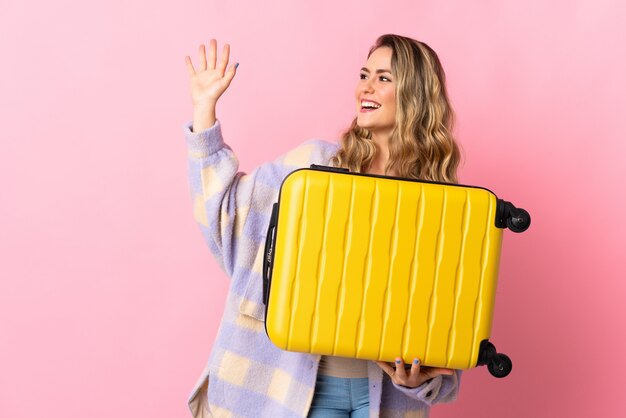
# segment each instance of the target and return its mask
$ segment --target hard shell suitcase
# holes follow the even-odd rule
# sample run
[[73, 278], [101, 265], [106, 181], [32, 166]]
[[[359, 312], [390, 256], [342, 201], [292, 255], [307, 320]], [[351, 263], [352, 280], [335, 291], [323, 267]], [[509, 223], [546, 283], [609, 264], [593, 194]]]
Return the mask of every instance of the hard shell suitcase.
[[286, 350], [391, 362], [399, 355], [408, 364], [417, 356], [424, 365], [461, 369], [487, 364], [492, 375], [503, 378], [511, 371], [511, 361], [506, 355], [497, 353], [490, 337], [503, 227], [520, 233], [530, 225], [530, 217], [526, 211], [500, 199], [484, 188], [354, 173], [344, 169], [312, 165], [310, 169], [299, 169], [288, 175], [282, 183], [278, 201], [274, 206], [266, 241], [264, 265], [264, 301], [266, 305], [266, 331], [271, 341], [278, 347]]

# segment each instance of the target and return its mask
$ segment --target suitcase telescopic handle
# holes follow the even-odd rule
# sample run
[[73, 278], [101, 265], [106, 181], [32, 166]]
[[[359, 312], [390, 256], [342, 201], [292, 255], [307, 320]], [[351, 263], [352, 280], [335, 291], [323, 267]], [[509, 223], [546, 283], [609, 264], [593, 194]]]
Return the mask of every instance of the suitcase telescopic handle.
[[271, 274], [273, 263], [273, 256], [275, 240], [275, 235], [277, 223], [278, 203], [274, 203], [271, 216], [265, 243], [263, 262], [263, 301], [266, 306], [269, 295], [269, 289], [271, 278]]

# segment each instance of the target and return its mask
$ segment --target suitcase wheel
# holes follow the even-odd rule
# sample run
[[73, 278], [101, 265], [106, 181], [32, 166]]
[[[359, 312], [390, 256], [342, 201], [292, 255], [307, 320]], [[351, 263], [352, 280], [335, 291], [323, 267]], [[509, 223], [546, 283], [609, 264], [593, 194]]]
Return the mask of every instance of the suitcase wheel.
[[507, 226], [512, 232], [518, 233], [523, 232], [529, 228], [530, 224], [530, 217], [529, 213], [525, 210], [520, 208], [516, 208], [511, 216], [506, 220]]
[[498, 198], [497, 203], [496, 217], [495, 224], [497, 228], [508, 228], [513, 232], [520, 233], [528, 229], [531, 223], [531, 218], [529, 212], [523, 209], [515, 207], [512, 203]]
[[503, 378], [510, 374], [512, 367], [512, 361], [507, 355], [497, 352], [495, 346], [488, 340], [482, 340], [479, 350], [479, 355], [477, 365], [486, 365], [491, 375], [497, 378]]
[[504, 354], [500, 353], [495, 355], [488, 364], [488, 369], [491, 375], [497, 378], [502, 378], [507, 376], [511, 372], [512, 368], [512, 362], [510, 358]]

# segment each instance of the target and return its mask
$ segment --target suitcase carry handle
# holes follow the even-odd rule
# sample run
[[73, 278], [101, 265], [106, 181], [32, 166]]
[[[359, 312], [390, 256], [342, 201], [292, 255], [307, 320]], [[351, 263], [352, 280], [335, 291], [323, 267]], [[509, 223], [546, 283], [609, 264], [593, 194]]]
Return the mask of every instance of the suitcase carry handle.
[[263, 303], [267, 305], [269, 294], [269, 289], [271, 277], [271, 272], [273, 264], [273, 254], [275, 239], [275, 232], [277, 223], [278, 203], [274, 203], [272, 209], [265, 245], [263, 263]]
[[324, 171], [339, 172], [344, 173], [348, 173], [351, 171], [347, 168], [344, 168], [328, 166], [323, 165], [311, 164], [310, 167], [312, 169]]

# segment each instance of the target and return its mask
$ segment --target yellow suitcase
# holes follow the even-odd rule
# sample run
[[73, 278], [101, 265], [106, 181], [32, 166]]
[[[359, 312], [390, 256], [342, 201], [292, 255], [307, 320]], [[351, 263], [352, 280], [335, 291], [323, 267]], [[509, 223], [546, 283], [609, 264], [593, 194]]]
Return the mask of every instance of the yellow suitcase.
[[416, 356], [424, 365], [462, 369], [487, 364], [492, 376], [501, 377], [508, 375], [512, 366], [510, 359], [497, 351], [489, 341], [491, 328], [503, 227], [520, 233], [530, 225], [530, 214], [500, 199], [484, 188], [353, 173], [343, 169], [312, 165], [309, 169], [298, 169], [285, 178], [272, 214], [265, 247], [264, 272], [264, 301], [266, 305], [266, 330], [271, 342], [285, 350], [372, 360], [392, 361], [399, 355], [409, 364]]

